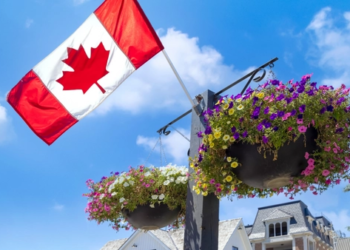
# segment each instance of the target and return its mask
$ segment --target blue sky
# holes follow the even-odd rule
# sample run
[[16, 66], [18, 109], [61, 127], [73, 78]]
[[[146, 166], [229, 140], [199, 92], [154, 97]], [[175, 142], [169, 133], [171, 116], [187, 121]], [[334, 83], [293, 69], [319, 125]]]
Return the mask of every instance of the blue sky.
[[[84, 182], [89, 178], [97, 180], [113, 171], [124, 171], [130, 166], [145, 164], [159, 165], [168, 162], [186, 166], [186, 155], [189, 144], [183, 137], [174, 131], [162, 140], [167, 155], [161, 164], [158, 148], [147, 158], [158, 137], [157, 130], [190, 108], [190, 104], [162, 54], [157, 55], [128, 79], [100, 107], [69, 130], [50, 147], [36, 137], [5, 100], [6, 94], [26, 73], [68, 37], [101, 4], [102, 0], [31, 0], [21, 1], [1, 0], [0, 5], [0, 28], [1, 32], [0, 51], [1, 78], [0, 83], [0, 186], [2, 190], [0, 204], [0, 249], [13, 250], [21, 249], [34, 250], [81, 250], [99, 249], [108, 241], [126, 237], [131, 233], [123, 231], [116, 233], [106, 224], [100, 225], [88, 221], [84, 209], [87, 201], [82, 195], [87, 189]], [[307, 73], [314, 73], [313, 81], [337, 86], [342, 83], [350, 87], [350, 1], [301, 0], [289, 1], [220, 1], [178, 0], [169, 1], [151, 0], [139, 0], [141, 5], [160, 37], [169, 55], [192, 96], [209, 89], [216, 92], [252, 69], [275, 57], [280, 58], [275, 64], [274, 71], [278, 78], [284, 81], [296, 79]], [[347, 183], [342, 183], [319, 196], [308, 193], [296, 196], [308, 205], [314, 215], [325, 215], [332, 220], [337, 230], [345, 231], [345, 226], [350, 226], [350, 193], [341, 192]], [[258, 207], [291, 201], [283, 195], [267, 199], [247, 199], [221, 202], [220, 219], [242, 217], [246, 224], [253, 223]], [[185, 135], [189, 136], [190, 116], [173, 125]], [[243, 86], [231, 89], [228, 93], [237, 93]]]

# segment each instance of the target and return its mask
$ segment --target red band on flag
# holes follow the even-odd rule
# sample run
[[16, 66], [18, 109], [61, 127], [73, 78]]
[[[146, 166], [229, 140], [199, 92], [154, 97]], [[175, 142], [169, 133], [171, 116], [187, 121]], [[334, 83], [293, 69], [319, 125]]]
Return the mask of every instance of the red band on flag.
[[120, 48], [130, 60], [136, 69], [141, 66], [156, 54], [164, 49], [164, 48], [156, 33], [150, 23], [139, 4], [136, 0], [105, 0], [101, 6], [96, 9], [94, 13], [114, 39]]
[[53, 143], [57, 138], [73, 125], [78, 122], [74, 117], [72, 117], [56, 98], [49, 92], [45, 86], [33, 71], [31, 69], [8, 94], [8, 101], [10, 104], [23, 119], [32, 130], [38, 136], [49, 145]]

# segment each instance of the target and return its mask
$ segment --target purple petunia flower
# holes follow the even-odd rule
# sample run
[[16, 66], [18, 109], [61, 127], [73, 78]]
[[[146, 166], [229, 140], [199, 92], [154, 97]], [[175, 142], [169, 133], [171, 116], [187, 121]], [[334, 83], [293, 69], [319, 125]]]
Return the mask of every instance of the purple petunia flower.
[[255, 107], [255, 108], [252, 115], [251, 116], [252, 119], [258, 119], [260, 112], [260, 108], [262, 107], [259, 106], [257, 107]]
[[244, 121], [244, 117], [241, 117], [239, 120], [240, 123]]
[[294, 92], [292, 96], [293, 99], [296, 99], [300, 96], [298, 94]]
[[207, 135], [211, 134], [212, 133], [212, 129], [211, 126], [208, 125], [208, 127], [207, 125], [204, 133]]
[[291, 112], [291, 116], [294, 116], [296, 114], [296, 110], [294, 108]]
[[115, 172], [115, 175], [119, 175], [119, 172]]
[[211, 109], [207, 109], [206, 112], [206, 114], [210, 115], [208, 116], [213, 116], [213, 111]]
[[229, 107], [230, 110], [233, 106], [233, 102], [230, 102]]
[[341, 133], [345, 130], [343, 128], [339, 128], [335, 130], [337, 131], [334, 133]]
[[299, 107], [299, 111], [302, 113], [306, 112], [305, 111], [306, 105], [302, 105]]
[[283, 100], [285, 96], [284, 95], [282, 92], [276, 99], [278, 101], [279, 101]]
[[263, 124], [261, 123], [257, 125], [257, 130], [260, 131], [263, 129]]
[[199, 155], [198, 162], [201, 162], [203, 159], [202, 155], [200, 153]]
[[324, 107], [320, 110], [320, 114], [324, 114], [326, 110], [326, 107]]
[[238, 99], [242, 97], [242, 95], [241, 94], [237, 94], [235, 97], [235, 99]]
[[262, 138], [263, 143], [266, 143], [264, 144], [268, 143], [268, 138], [264, 135]]
[[269, 112], [269, 107], [266, 107], [264, 110], [264, 114], [268, 114]]
[[265, 122], [267, 123], [264, 123], [265, 128], [269, 128], [273, 125], [269, 122]]
[[203, 133], [204, 132], [200, 131], [197, 133], [198, 138], [202, 138], [203, 137]]
[[242, 135], [243, 138], [246, 138], [248, 135], [247, 131], [244, 131]]
[[236, 134], [235, 132], [233, 136], [235, 140], [238, 140], [239, 138], [239, 133], [237, 131]]
[[286, 103], [289, 104], [291, 103], [293, 99], [290, 97], [286, 98], [285, 99]]
[[333, 112], [333, 108], [334, 109], [332, 105], [328, 105], [330, 106], [327, 106], [327, 111], [332, 112]]
[[346, 100], [344, 99], [346, 98], [342, 97], [335, 103], [338, 105], [339, 105], [343, 102]]
[[277, 113], [278, 117], [283, 117], [285, 113], [284, 111], [278, 111]]
[[299, 119], [303, 119], [303, 114], [300, 114], [296, 117]]
[[318, 82], [312, 82], [310, 85], [314, 87], [316, 87], [317, 83]]
[[236, 127], [234, 125], [231, 129], [231, 132], [234, 133], [236, 132]]
[[255, 96], [253, 99], [252, 107], [253, 105], [254, 107], [256, 103], [259, 99], [259, 98]]
[[294, 88], [292, 86], [289, 90], [290, 93], [294, 92]]
[[277, 118], [277, 114], [275, 113], [274, 113], [270, 116], [270, 120], [275, 120]]
[[309, 96], [313, 96], [314, 95], [314, 91], [312, 89], [306, 92]]
[[279, 85], [279, 81], [277, 80], [273, 80], [272, 79], [271, 84], [275, 86], [278, 85]]
[[277, 131], [279, 129], [276, 125], [273, 129], [275, 131]]
[[303, 93], [305, 91], [305, 87], [302, 85], [300, 86], [299, 87], [297, 90], [298, 93]]

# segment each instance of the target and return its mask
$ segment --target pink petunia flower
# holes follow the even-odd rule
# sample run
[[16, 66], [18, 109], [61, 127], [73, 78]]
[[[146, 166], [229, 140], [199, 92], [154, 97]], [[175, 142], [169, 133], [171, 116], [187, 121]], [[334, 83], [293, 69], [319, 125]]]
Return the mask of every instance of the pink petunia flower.
[[310, 191], [312, 191], [316, 188], [312, 185], [309, 187]]
[[331, 184], [331, 180], [329, 179], [328, 178], [325, 182], [326, 185], [330, 185]]
[[309, 157], [309, 153], [307, 151], [305, 154], [305, 159], [308, 159]]
[[314, 191], [313, 194], [316, 195], [318, 194], [317, 191]]
[[322, 171], [322, 175], [324, 176], [328, 176], [330, 173], [330, 171], [326, 169]]
[[297, 119], [297, 124], [303, 124], [303, 119]]
[[333, 148], [333, 151], [336, 155], [338, 153], [338, 149], [337, 148]]
[[331, 163], [330, 168], [332, 171], [335, 167], [335, 165], [333, 164], [332, 165]]
[[288, 127], [288, 131], [291, 131], [293, 128], [292, 127]]
[[215, 182], [214, 178], [213, 180], [212, 178], [209, 183], [212, 184], [216, 183]]
[[314, 159], [310, 158], [309, 160], [308, 158], [308, 164], [310, 165], [314, 165]]
[[335, 182], [337, 185], [340, 184], [341, 180], [339, 179], [338, 178]]
[[314, 180], [315, 183], [318, 183], [318, 177], [315, 177]]
[[300, 133], [305, 133], [307, 129], [307, 127], [303, 126], [299, 126], [298, 129]]
[[331, 147], [326, 147], [323, 149], [327, 152], [329, 152], [331, 149]]

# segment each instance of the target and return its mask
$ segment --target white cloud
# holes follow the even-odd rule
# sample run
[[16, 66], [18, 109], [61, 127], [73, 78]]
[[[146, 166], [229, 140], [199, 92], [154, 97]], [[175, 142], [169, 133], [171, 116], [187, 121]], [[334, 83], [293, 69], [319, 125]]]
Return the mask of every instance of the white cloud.
[[89, 0], [73, 0], [74, 5], [80, 5], [88, 1]]
[[[124, 110], [135, 114], [147, 110], [156, 111], [161, 109], [170, 111], [179, 110], [185, 110], [191, 107], [187, 98], [165, 58], [162, 52], [161, 52], [140, 68], [121, 85], [95, 112], [97, 114], [104, 114], [114, 109]], [[171, 28], [163, 35], [159, 35], [168, 54], [192, 97], [196, 96], [209, 88], [214, 91], [218, 90], [242, 76], [243, 72], [234, 69], [232, 65], [225, 65], [223, 62], [223, 56], [216, 50], [209, 46], [204, 46], [200, 47], [198, 44], [199, 39], [195, 37], [190, 37], [186, 34]]]
[[54, 210], [58, 211], [62, 211], [64, 209], [64, 205], [60, 204], [59, 204], [55, 202], [55, 205], [53, 207]]
[[[175, 131], [170, 129], [171, 133], [167, 136], [162, 136], [162, 143], [163, 149], [167, 158], [168, 162], [170, 161], [169, 156], [170, 155], [172, 159], [171, 160], [178, 165], [183, 165], [188, 166], [188, 158], [187, 154], [190, 144], [184, 137]], [[149, 151], [153, 149], [157, 142], [158, 138], [154, 137], [146, 137], [139, 135], [136, 142], [138, 145], [146, 147]], [[181, 128], [177, 130], [187, 138], [190, 139], [190, 132], [187, 130]], [[159, 141], [154, 151], [159, 152]]]
[[34, 22], [34, 20], [32, 19], [27, 19], [25, 23], [25, 27], [28, 28], [32, 27], [31, 26]]
[[345, 12], [343, 17], [348, 26], [342, 27], [331, 15], [331, 7], [326, 7], [316, 14], [311, 22], [306, 29], [306, 30], [311, 36], [312, 45], [309, 51], [310, 58], [314, 60], [318, 66], [325, 70], [326, 74], [322, 83], [329, 85], [338, 86], [343, 83], [349, 83], [350, 69], [350, 62], [349, 58], [350, 52], [350, 12]]
[[323, 214], [331, 221], [332, 221], [336, 230], [340, 230], [343, 232], [345, 232], [347, 227], [349, 227], [350, 225], [350, 214], [349, 210], [345, 210], [345, 209], [338, 212], [324, 212]]
[[4, 143], [12, 140], [15, 136], [15, 134], [13, 130], [10, 118], [8, 117], [6, 109], [0, 104], [0, 145]]

